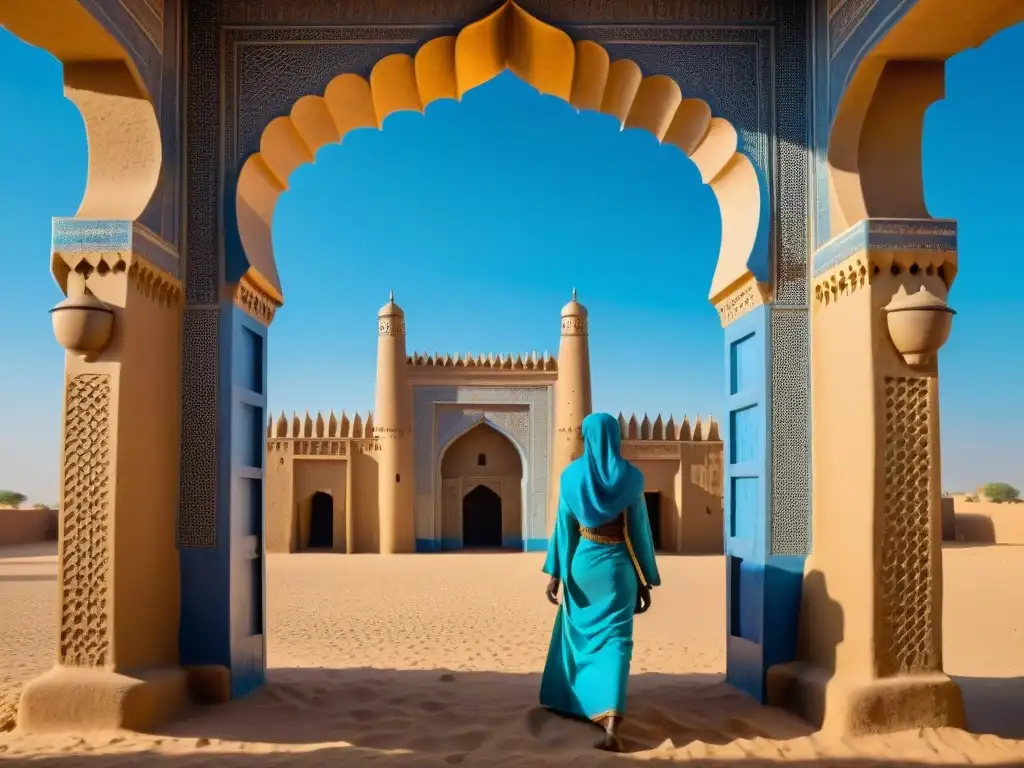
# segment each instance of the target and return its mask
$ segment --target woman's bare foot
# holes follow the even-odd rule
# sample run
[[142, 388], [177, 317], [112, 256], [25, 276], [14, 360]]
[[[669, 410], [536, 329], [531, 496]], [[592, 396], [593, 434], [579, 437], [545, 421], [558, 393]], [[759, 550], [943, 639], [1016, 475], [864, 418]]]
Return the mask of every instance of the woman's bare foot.
[[595, 745], [597, 749], [610, 752], [621, 753], [623, 750], [623, 745], [618, 733], [621, 718], [617, 717], [608, 717], [603, 720], [601, 724], [604, 728], [605, 732], [601, 740]]

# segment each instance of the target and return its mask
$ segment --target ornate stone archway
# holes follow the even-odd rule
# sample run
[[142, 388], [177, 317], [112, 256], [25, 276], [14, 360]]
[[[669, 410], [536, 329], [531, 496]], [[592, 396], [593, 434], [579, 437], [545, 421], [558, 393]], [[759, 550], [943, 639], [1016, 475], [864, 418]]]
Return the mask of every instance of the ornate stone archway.
[[[481, 484], [486, 486], [500, 498], [502, 507], [502, 530], [501, 547], [508, 549], [524, 549], [530, 538], [528, 508], [530, 475], [536, 473], [536, 462], [529, 445], [529, 410], [501, 408], [481, 409], [455, 407], [443, 408], [436, 414], [438, 429], [429, 469], [437, 486], [434, 496], [433, 521], [444, 551], [462, 549], [463, 501], [465, 495]], [[468, 440], [472, 442], [464, 450], [469, 450], [473, 444], [488, 445], [499, 453], [499, 465], [495, 467], [492, 456], [483, 453], [484, 466], [468, 466], [464, 456], [456, 460], [461, 466], [451, 467], [450, 451]], [[491, 433], [497, 441], [480, 434], [481, 429]]]
[[[237, 178], [236, 203], [238, 232], [248, 265], [244, 275], [277, 304], [284, 301], [271, 241], [272, 215], [296, 168], [312, 162], [321, 146], [342, 141], [349, 131], [361, 128], [383, 129], [384, 121], [397, 111], [423, 111], [434, 100], [456, 99], [508, 69], [541, 92], [565, 100], [578, 110], [594, 110], [616, 117], [623, 128], [647, 129], [661, 142], [676, 146], [696, 163], [704, 183], [711, 185], [722, 213], [722, 236], [718, 260], [708, 298], [718, 306], [741, 282], [747, 302], [761, 304], [767, 299], [769, 275], [763, 264], [763, 254], [755, 254], [758, 238], [768, 223], [763, 220], [762, 188], [752, 161], [739, 150], [737, 130], [724, 118], [714, 117], [706, 100], [683, 97], [681, 86], [665, 74], [645, 76], [633, 60], [619, 59], [613, 62], [604, 46], [585, 40], [574, 42], [567, 33], [534, 17], [509, 0], [496, 11], [462, 28], [457, 35], [436, 37], [420, 47], [414, 56], [393, 53], [376, 63], [367, 80], [355, 74], [340, 74], [327, 85], [323, 95], [303, 95], [292, 107], [289, 115], [273, 119], [260, 136], [260, 150], [247, 159]], [[756, 279], [751, 269], [755, 258], [762, 257], [761, 269]], [[731, 317], [736, 308], [722, 308], [723, 318]]]
[[[54, 224], [52, 270], [63, 290], [79, 299], [87, 288], [113, 311], [114, 342], [85, 356], [68, 352], [65, 377], [59, 666], [24, 692], [21, 724], [78, 727], [83, 717], [110, 726], [145, 727], [184, 701], [184, 665], [198, 688], [215, 700], [243, 693], [263, 681], [262, 636], [232, 622], [253, 607], [235, 602], [226, 563], [243, 553], [247, 579], [261, 573], [259, 531], [232, 536], [230, 522], [254, 506], [261, 475], [232, 441], [246, 407], [265, 412], [265, 381], [250, 362], [265, 361], [265, 329], [282, 298], [267, 234], [274, 204], [292, 170], [356, 123], [378, 127], [387, 114], [460, 94], [508, 66], [536, 87], [581, 108], [600, 108], [689, 152], [723, 205], [723, 222], [743, 200], [771, 211], [771, 307], [758, 307], [768, 275], [750, 261], [767, 218], [740, 217], [726, 233], [712, 291], [723, 318], [730, 366], [726, 440], [734, 454], [725, 484], [751, 505], [752, 536], [730, 536], [730, 602], [772, 606], [771, 626], [729, 626], [729, 680], [763, 697], [767, 667], [798, 657], [797, 665], [773, 671], [778, 701], [818, 720], [825, 701], [837, 727], [849, 730], [959, 721], [955, 694], [942, 674], [937, 630], [941, 595], [935, 527], [938, 438], [934, 365], [902, 359], [880, 320], [882, 299], [901, 289], [927, 287], [943, 299], [956, 272], [955, 226], [927, 219], [919, 194], [920, 118], [929, 100], [941, 96], [937, 63], [1024, 17], [1016, 0], [814, 0], [764, 0], [699, 4], [637, 2], [567, 7], [553, 0], [523, 0], [523, 5], [624, 56], [619, 61], [508, 4], [486, 17], [489, 3], [470, 1], [454, 10], [432, 0], [410, 0], [407, 8], [380, 4], [191, 0], [186, 9], [175, 0], [51, 0], [42, 18], [36, 0], [9, 0], [0, 6], [0, 24], [64, 62], [67, 94], [83, 114], [89, 138], [89, 181], [78, 215]], [[379, 64], [367, 81], [356, 77], [361, 58], [317, 98], [284, 88], [295, 108], [264, 131], [265, 145], [235, 179], [239, 149], [253, 143], [239, 123], [238, 49], [245, 40], [306, 43], [329, 26], [336, 41], [375, 42]], [[668, 72], [689, 46], [703, 51], [686, 64], [737, 131], [657, 76], [643, 78], [640, 69]], [[809, 278], [814, 284], [815, 552], [805, 579], [803, 557], [809, 550]], [[855, 533], [886, 531], [912, 558], [874, 550], [883, 537], [848, 536], [841, 556], [828, 546], [828, 520], [859, 519]], [[918, 472], [884, 454], [887, 435], [914, 432]], [[840, 484], [825, 434], [851, 436], [850, 423], [865, 425], [844, 448], [848, 481]], [[838, 602], [851, 619], [842, 648], [822, 630]], [[827, 375], [826, 364], [865, 384], [860, 400]], [[907, 694], [895, 708], [858, 707], [898, 688]], [[898, 577], [914, 578], [919, 604], [899, 603]], [[737, 461], [745, 435], [755, 435], [758, 462]], [[186, 147], [187, 196], [178, 187], [178, 147]], [[561, 66], [541, 69], [526, 53], [539, 51]], [[805, 583], [800, 644], [795, 643], [800, 585]], [[416, 56], [387, 55], [432, 37]], [[904, 720], [849, 716], [897, 710]], [[182, 132], [178, 105], [187, 91], [190, 105]], [[728, 75], [728, 89], [746, 90], [742, 98], [712, 87]], [[145, 529], [130, 523], [139, 508], [149, 510]], [[736, 153], [738, 130], [755, 163]], [[175, 500], [179, 499], [177, 557], [173, 545]], [[816, 112], [806, 111], [809, 68]], [[881, 578], [867, 565], [877, 558], [889, 569]], [[134, 667], [155, 671], [127, 679], [119, 673]], [[844, 580], [862, 593], [834, 592]], [[850, 512], [834, 514], [840, 492]], [[483, 15], [456, 36], [445, 33]], [[898, 507], [904, 527], [889, 529]], [[189, 269], [178, 270], [179, 247]]]

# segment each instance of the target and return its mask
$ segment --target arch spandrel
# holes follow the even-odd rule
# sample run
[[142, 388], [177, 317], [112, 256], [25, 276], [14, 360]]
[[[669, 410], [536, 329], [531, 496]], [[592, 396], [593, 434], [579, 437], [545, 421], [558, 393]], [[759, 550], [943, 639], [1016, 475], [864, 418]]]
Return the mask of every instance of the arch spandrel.
[[88, 146], [88, 171], [83, 197], [75, 216], [82, 219], [106, 219], [133, 221], [143, 213], [158, 185], [162, 160], [162, 150], [159, 122], [150, 97], [139, 71], [128, 52], [77, 0], [47, 0], [45, 13], [41, 13], [39, 0], [5, 0], [0, 6], [0, 24], [23, 41], [47, 51], [64, 65], [65, 97], [77, 107], [83, 118]]
[[284, 299], [274, 259], [271, 229], [274, 209], [296, 167], [312, 161], [321, 146], [343, 140], [349, 131], [364, 127], [382, 128], [385, 118], [398, 111], [423, 111], [431, 102], [444, 98], [458, 98], [508, 69], [542, 93], [559, 97], [577, 109], [593, 109], [616, 117], [623, 128], [640, 128], [685, 152], [699, 169], [703, 182], [711, 186], [721, 211], [723, 237], [709, 297], [713, 303], [752, 273], [748, 267], [764, 225], [761, 183], [753, 163], [739, 151], [737, 131], [727, 120], [714, 117], [705, 101], [685, 98], [679, 84], [663, 74], [644, 77], [636, 63], [628, 60], [611, 61], [606, 49], [591, 41], [574, 42], [564, 31], [540, 21], [509, 1], [491, 14], [464, 27], [458, 34], [429, 40], [412, 56], [394, 53], [378, 61], [367, 80], [354, 74], [341, 74], [327, 85], [323, 96], [310, 95], [297, 100], [289, 115], [276, 118], [265, 128], [258, 151], [243, 163], [236, 190], [239, 235], [248, 263], [248, 276], [280, 304]]
[[[998, 32], [1024, 20], [1024, 4], [1018, 0], [987, 0], [983, 2], [964, 2], [960, 0], [909, 0], [869, 33], [865, 47], [857, 53], [838, 101], [828, 140], [830, 231], [832, 237], [868, 217], [930, 218], [923, 204], [923, 180], [920, 153], [921, 122], [927, 104], [941, 98], [943, 74], [942, 62], [964, 50], [978, 46]], [[882, 122], [891, 121], [898, 105], [905, 113], [902, 123], [915, 122], [914, 130], [889, 135], [890, 151], [902, 151], [911, 167], [899, 170], [904, 178], [912, 175], [916, 190], [900, 189], [898, 195], [889, 193], [894, 169], [865, 159], [861, 148], [866, 135], [886, 129]], [[933, 73], [922, 72], [916, 85], [899, 76], [887, 76], [886, 64], [900, 61], [936, 65]], [[920, 211], [905, 210], [903, 206], [909, 197]], [[895, 208], [888, 201], [897, 201]]]
[[435, 465], [440, 470], [445, 456], [450, 448], [454, 446], [458, 441], [480, 426], [486, 426], [507, 440], [518, 454], [524, 476], [527, 474], [527, 468], [529, 464], [530, 447], [521, 435], [516, 434], [487, 416], [473, 416], [456, 423], [437, 436], [435, 452]]

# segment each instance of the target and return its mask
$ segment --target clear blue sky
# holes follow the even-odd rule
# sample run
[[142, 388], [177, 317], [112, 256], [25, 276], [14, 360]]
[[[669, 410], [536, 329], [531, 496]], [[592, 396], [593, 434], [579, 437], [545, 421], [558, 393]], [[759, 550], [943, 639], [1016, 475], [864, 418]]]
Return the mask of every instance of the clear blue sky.
[[[595, 409], [673, 414], [720, 413], [723, 374], [721, 329], [707, 298], [721, 227], [715, 201], [687, 158], [638, 131], [620, 133], [610, 117], [577, 113], [506, 75], [453, 103], [434, 103], [425, 115], [395, 114], [382, 132], [363, 131], [321, 151], [315, 164], [298, 170], [278, 209], [273, 233], [287, 301], [271, 328], [269, 394], [274, 411], [372, 408], [377, 310], [392, 288], [407, 314], [409, 350], [502, 352], [557, 351], [559, 310], [574, 286], [590, 309]], [[1013, 284], [1024, 249], [1021, 209], [1024, 157], [1015, 144], [1024, 116], [1024, 36], [1022, 25], [949, 62], [948, 99], [932, 108], [926, 127], [925, 156], [928, 204], [934, 216], [959, 218], [961, 271], [950, 300], [959, 313], [940, 361], [944, 487], [962, 490], [993, 479], [1024, 486], [1024, 345], [1019, 334], [1024, 302]], [[0, 379], [0, 401], [5, 407], [0, 443], [0, 488], [21, 490], [33, 500], [56, 501], [63, 357], [51, 333], [47, 310], [62, 298], [48, 272], [51, 216], [73, 215], [85, 184], [85, 140], [81, 117], [62, 96], [60, 65], [0, 29], [0, 154], [6, 182], [0, 188], [0, 237], [6, 290], [0, 304], [0, 336], [7, 372]]]

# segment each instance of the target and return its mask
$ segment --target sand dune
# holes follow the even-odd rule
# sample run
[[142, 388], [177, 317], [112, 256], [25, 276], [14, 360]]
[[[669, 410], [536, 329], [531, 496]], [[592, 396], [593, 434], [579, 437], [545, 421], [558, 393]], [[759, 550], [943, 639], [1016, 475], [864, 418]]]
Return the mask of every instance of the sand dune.
[[[544, 600], [538, 556], [472, 554], [401, 558], [315, 555], [270, 557], [268, 570], [269, 684], [255, 695], [218, 708], [198, 709], [155, 735], [112, 733], [65, 737], [0, 734], [0, 762], [90, 768], [120, 765], [163, 766], [381, 765], [394, 767], [439, 765], [547, 766], [620, 764], [623, 758], [595, 752], [591, 746], [597, 734], [590, 726], [561, 719], [537, 708], [537, 691], [554, 610]], [[723, 683], [724, 577], [721, 557], [662, 559], [665, 586], [656, 592], [653, 610], [638, 620], [629, 716], [624, 732], [632, 759], [658, 763], [684, 760], [720, 766], [815, 765], [1024, 764], [1024, 742], [942, 728], [845, 741], [826, 740], [787, 713], [759, 706]], [[946, 551], [946, 669], [962, 678], [974, 730], [1024, 738], [1024, 618], [1014, 607], [1024, 604], [1024, 583], [1008, 576], [1024, 569], [1024, 548], [994, 547]], [[11, 718], [20, 685], [51, 665], [54, 633], [54, 555], [0, 550], [0, 730], [4, 711]]]

